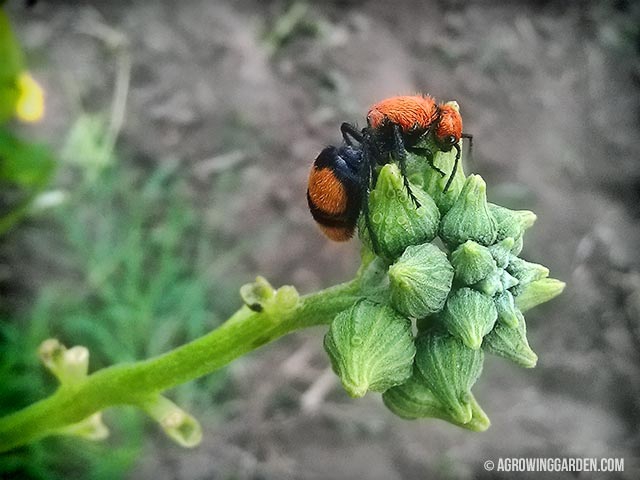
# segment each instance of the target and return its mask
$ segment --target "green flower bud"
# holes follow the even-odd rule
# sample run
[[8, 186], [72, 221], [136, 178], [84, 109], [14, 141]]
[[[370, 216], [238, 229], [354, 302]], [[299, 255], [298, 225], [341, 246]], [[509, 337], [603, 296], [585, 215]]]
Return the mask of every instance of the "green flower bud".
[[473, 240], [480, 244], [487, 246], [492, 244], [496, 238], [496, 223], [488, 208], [486, 198], [486, 185], [483, 179], [478, 175], [469, 175], [460, 194], [451, 208], [443, 217], [440, 227], [440, 236], [448, 246], [453, 247], [469, 240]]
[[490, 421], [470, 392], [469, 397], [472, 414], [471, 420], [466, 423], [460, 423], [453, 418], [433, 393], [425, 384], [424, 379], [417, 371], [412, 378], [402, 385], [387, 390], [382, 396], [384, 404], [395, 414], [404, 419], [431, 418], [437, 418], [467, 429], [478, 432], [485, 431], [490, 425]]
[[478, 403], [474, 395], [470, 391], [468, 400], [471, 407], [472, 418], [468, 423], [464, 424], [455, 424], [472, 431], [477, 432], [481, 432], [485, 431], [489, 428], [491, 424], [490, 420], [487, 415]]
[[178, 444], [183, 447], [190, 448], [194, 447], [200, 444], [202, 437], [202, 430], [200, 424], [194, 417], [183, 411], [177, 411], [170, 415], [164, 418], [160, 423], [163, 429], [168, 436]]
[[489, 247], [488, 247], [498, 267], [504, 269], [508, 264], [511, 257], [512, 251], [515, 245], [515, 240], [510, 237], [506, 237], [506, 238], [495, 244]]
[[265, 305], [265, 311], [266, 313], [276, 317], [281, 317], [288, 313], [293, 312], [300, 302], [300, 297], [295, 287], [288, 285], [283, 285], [276, 290], [273, 300]]
[[368, 390], [382, 392], [391, 387], [405, 382], [411, 375], [415, 349], [410, 321], [397, 313], [390, 307], [363, 300], [335, 317], [325, 337], [324, 346], [330, 358], [333, 369], [338, 374], [346, 391], [353, 397], [363, 397]]
[[452, 267], [448, 261], [446, 255], [439, 248], [432, 244], [428, 243], [420, 245], [407, 247], [405, 251], [395, 264], [389, 268], [391, 304], [397, 311], [408, 317], [419, 318], [440, 311], [443, 307], [451, 288], [454, 273]]
[[243, 301], [250, 309], [258, 312], [263, 310], [265, 303], [273, 299], [275, 295], [275, 290], [265, 278], [261, 276], [258, 276], [255, 282], [242, 285], [240, 289], [240, 294]]
[[454, 148], [448, 152], [441, 151], [433, 141], [424, 143], [424, 146], [433, 152], [433, 164], [445, 173], [444, 177], [435, 169], [425, 164], [427, 159], [420, 157], [420, 164], [423, 174], [424, 182], [423, 180], [424, 189], [434, 200], [443, 216], [452, 207], [464, 185], [466, 178], [463, 169], [463, 161], [459, 161], [457, 170], [453, 180], [446, 192], [444, 190], [455, 161], [456, 152]]
[[518, 318], [513, 296], [509, 291], [505, 291], [497, 295], [494, 299], [499, 321], [503, 323], [506, 326], [514, 328], [518, 325]]
[[407, 419], [426, 418], [430, 417], [448, 420], [451, 418], [448, 412], [442, 405], [442, 404], [429, 388], [425, 385], [424, 380], [418, 371], [416, 374], [403, 384], [389, 389], [382, 394], [383, 401], [388, 408], [395, 414], [402, 418]]
[[517, 241], [522, 238], [524, 231], [533, 225], [537, 217], [533, 212], [524, 210], [518, 211], [512, 210], [495, 204], [489, 203], [489, 210], [496, 222], [497, 230], [497, 239], [500, 240], [510, 237]]
[[526, 335], [526, 326], [524, 316], [520, 312], [516, 310], [517, 324], [516, 328], [508, 326], [503, 323], [498, 323], [495, 327], [485, 338], [483, 343], [483, 347], [486, 351], [510, 360], [526, 368], [531, 368], [535, 367], [538, 357], [531, 349], [528, 343]]
[[417, 209], [403, 182], [403, 178], [397, 165], [391, 163], [384, 166], [379, 175], [374, 189], [369, 195], [369, 224], [377, 242], [377, 253], [383, 257], [392, 260], [401, 255], [405, 248], [410, 245], [416, 245], [432, 241], [437, 234], [440, 217], [439, 211], [432, 198], [417, 186], [412, 186], [411, 190], [421, 206]]
[[64, 376], [64, 355], [67, 350], [65, 346], [61, 344], [56, 338], [50, 338], [41, 343], [38, 349], [39, 358], [43, 365], [57, 377], [61, 381]]
[[458, 247], [451, 255], [451, 264], [454, 268], [456, 280], [466, 285], [471, 285], [480, 281], [496, 270], [496, 263], [489, 249], [473, 241], [469, 240]]
[[256, 312], [266, 312], [264, 314], [276, 316], [281, 318], [284, 314], [293, 311], [298, 304], [299, 300], [299, 295], [295, 288], [291, 286], [283, 286], [276, 290], [270, 284], [265, 278], [258, 276], [255, 282], [243, 285], [240, 289], [240, 294], [247, 307]]
[[495, 296], [498, 293], [503, 291], [504, 289], [502, 281], [502, 277], [501, 270], [496, 269], [481, 281], [473, 285], [473, 288], [491, 297]]
[[181, 446], [189, 448], [197, 446], [201, 442], [202, 436], [202, 430], [198, 421], [191, 415], [183, 410], [174, 403], [165, 397], [158, 395], [140, 404], [141, 408], [155, 420], [157, 421], [169, 437]]
[[482, 371], [483, 353], [481, 349], [475, 350], [467, 348], [461, 341], [445, 332], [434, 330], [430, 330], [416, 339], [416, 367], [424, 379], [426, 385], [440, 402], [453, 420], [459, 423], [465, 424], [470, 422], [473, 416], [471, 395], [470, 390]]
[[516, 306], [522, 313], [538, 305], [546, 302], [558, 296], [565, 289], [565, 283], [556, 279], [550, 278], [546, 278], [529, 283], [524, 286], [517, 296], [514, 295]]
[[548, 268], [538, 264], [525, 261], [515, 256], [511, 256], [509, 264], [506, 269], [509, 273], [519, 280], [519, 286], [513, 290], [514, 295], [518, 295], [526, 285], [534, 281], [548, 277], [549, 273]]
[[[514, 245], [511, 250], [512, 255], [518, 255], [522, 252], [523, 246], [523, 237], [522, 236], [518, 237], [514, 240]], [[506, 237], [509, 238], [511, 237]]]
[[484, 336], [488, 334], [494, 326], [497, 319], [497, 311], [493, 301], [490, 297], [469, 288], [461, 288], [453, 293], [447, 301], [441, 316], [442, 323], [452, 335], [460, 339], [469, 348], [475, 350], [480, 348]]
[[503, 290], [507, 290], [512, 288], [520, 283], [518, 279], [509, 274], [508, 270], [500, 270], [499, 272], [500, 276], [500, 280], [502, 285]]
[[54, 374], [61, 384], [66, 385], [76, 383], [86, 378], [88, 372], [89, 352], [87, 348], [82, 346], [75, 346], [68, 349], [56, 339], [51, 338], [42, 342], [39, 348], [39, 356], [42, 363]]

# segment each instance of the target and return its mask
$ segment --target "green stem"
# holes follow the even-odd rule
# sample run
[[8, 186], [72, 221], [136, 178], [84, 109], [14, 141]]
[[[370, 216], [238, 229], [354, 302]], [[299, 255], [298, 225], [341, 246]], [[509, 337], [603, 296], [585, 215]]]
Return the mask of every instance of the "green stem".
[[92, 414], [111, 406], [127, 404], [136, 405], [144, 404], [153, 395], [211, 372], [220, 368], [239, 357], [290, 332], [312, 326], [330, 323], [334, 316], [354, 303], [359, 292], [359, 281], [353, 280], [300, 298], [298, 303], [292, 308], [273, 308], [260, 312], [255, 312], [244, 306], [218, 328], [204, 336], [160, 356], [148, 360], [127, 364], [121, 364], [99, 370], [78, 383], [62, 386], [50, 396], [0, 420], [0, 452], [31, 442], [82, 420]]

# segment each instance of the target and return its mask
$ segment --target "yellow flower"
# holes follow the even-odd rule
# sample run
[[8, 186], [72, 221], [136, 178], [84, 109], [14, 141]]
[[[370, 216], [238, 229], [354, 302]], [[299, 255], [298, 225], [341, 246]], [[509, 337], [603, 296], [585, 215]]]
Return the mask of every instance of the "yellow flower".
[[28, 72], [22, 72], [18, 78], [18, 83], [19, 97], [16, 106], [16, 115], [18, 119], [24, 122], [35, 122], [41, 119], [44, 113], [44, 93], [42, 88], [33, 78]]

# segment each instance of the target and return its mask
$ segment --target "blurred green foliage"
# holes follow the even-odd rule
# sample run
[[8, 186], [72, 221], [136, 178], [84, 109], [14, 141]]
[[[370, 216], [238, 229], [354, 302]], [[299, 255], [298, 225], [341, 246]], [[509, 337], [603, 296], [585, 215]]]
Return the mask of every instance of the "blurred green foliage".
[[0, 124], [5, 122], [14, 115], [15, 107], [19, 97], [18, 77], [24, 67], [22, 53], [11, 29], [8, 17], [0, 5], [0, 110]]
[[47, 186], [54, 171], [55, 163], [48, 149], [44, 146], [24, 141], [16, 137], [0, 126], [0, 236], [4, 233], [27, 213], [32, 202], [41, 191]]
[[[250, 245], [241, 243], [230, 249], [218, 232], [224, 215], [205, 216], [191, 202], [189, 184], [180, 175], [176, 162], [164, 161], [156, 171], [146, 172], [115, 158], [112, 151], [104, 148], [104, 122], [94, 116], [82, 115], [73, 127], [61, 156], [63, 163], [59, 187], [65, 192], [63, 202], [46, 210], [48, 239], [42, 243], [52, 250], [43, 253], [53, 266], [51, 272], [42, 272], [45, 286], [38, 294], [31, 311], [21, 319], [0, 318], [0, 414], [8, 413], [35, 401], [52, 391], [55, 383], [38, 363], [36, 350], [40, 342], [53, 335], [69, 346], [80, 344], [88, 347], [91, 354], [90, 371], [115, 363], [138, 360], [160, 354], [211, 330], [238, 307], [237, 291], [243, 279], [235, 263]], [[107, 442], [94, 444], [74, 438], [50, 438], [8, 454], [0, 459], [0, 477], [52, 479], [74, 477], [102, 479], [119, 477], [140, 456], [143, 418], [126, 408], [120, 408], [117, 415], [105, 414], [105, 422], [113, 432]], [[225, 385], [225, 374], [221, 372], [181, 386], [168, 394], [181, 405], [209, 421], [215, 416], [214, 402]], [[229, 171], [214, 177], [210, 204], [223, 205], [225, 196], [234, 185], [237, 173]]]
[[54, 161], [46, 147], [23, 141], [12, 134], [2, 125], [14, 116], [20, 95], [19, 78], [25, 68], [21, 49], [11, 29], [8, 17], [0, 6], [0, 236], [26, 214], [32, 201], [49, 181], [54, 169]]
[[312, 37], [317, 35], [320, 29], [320, 25], [309, 15], [309, 4], [305, 1], [296, 1], [291, 2], [283, 8], [275, 18], [265, 26], [265, 32], [263, 36], [263, 43], [269, 55], [274, 55], [281, 51], [284, 47], [291, 43], [298, 37]]

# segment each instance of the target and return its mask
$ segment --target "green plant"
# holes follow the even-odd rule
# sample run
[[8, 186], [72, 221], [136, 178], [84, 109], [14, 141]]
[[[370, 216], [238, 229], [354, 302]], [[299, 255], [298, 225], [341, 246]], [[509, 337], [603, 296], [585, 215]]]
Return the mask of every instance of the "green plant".
[[0, 190], [0, 201], [2, 205], [0, 212], [0, 236], [6, 232], [28, 213], [35, 198], [46, 188], [53, 174], [55, 164], [52, 156], [45, 146], [23, 141], [0, 126]]
[[[74, 434], [89, 437], [105, 433], [97, 414], [114, 405], [134, 405], [151, 415], [171, 437], [187, 447], [198, 443], [201, 434], [196, 420], [162, 395], [164, 391], [216, 370], [235, 359], [290, 332], [316, 325], [332, 325], [324, 341], [333, 365], [348, 393], [362, 397], [369, 390], [382, 391], [386, 406], [404, 418], [435, 417], [472, 430], [485, 430], [490, 423], [470, 391], [480, 374], [485, 349], [531, 368], [537, 359], [527, 344], [523, 312], [560, 294], [565, 284], [547, 277], [548, 269], [519, 259], [524, 231], [532, 225], [536, 215], [525, 211], [514, 211], [487, 203], [484, 182], [477, 174], [466, 177], [459, 168], [448, 191], [443, 193], [444, 179], [421, 156], [409, 155], [408, 170], [415, 191], [422, 189], [435, 202], [436, 209], [419, 208], [415, 215], [388, 217], [387, 212], [406, 211], [411, 202], [395, 164], [386, 165], [380, 172], [369, 210], [371, 225], [381, 243], [381, 256], [374, 255], [368, 245], [367, 229], [359, 229], [364, 244], [361, 267], [352, 281], [301, 297], [292, 286], [274, 289], [261, 277], [240, 289], [245, 305], [218, 328], [182, 346], [150, 359], [107, 367], [87, 376], [88, 351], [76, 348], [68, 350], [53, 339], [40, 346], [41, 361], [59, 378], [60, 386], [52, 395], [0, 420], [0, 450], [6, 450], [52, 434]], [[451, 171], [455, 153], [438, 153], [434, 159], [440, 170]], [[435, 222], [439, 226], [427, 235], [414, 235], [425, 230], [411, 225]], [[415, 319], [419, 335], [414, 340], [411, 324]]]
[[3, 60], [0, 64], [0, 123], [3, 123], [15, 115], [16, 107], [20, 97], [19, 80], [19, 76], [24, 68], [24, 63], [22, 53], [18, 43], [11, 29], [9, 20], [2, 8], [3, 1], [0, 5], [0, 56]]
[[48, 183], [54, 170], [54, 160], [46, 147], [23, 141], [9, 131], [4, 124], [14, 117], [27, 122], [37, 121], [42, 115], [44, 106], [42, 89], [26, 71], [21, 49], [11, 29], [9, 20], [0, 5], [0, 186], [0, 236], [26, 215], [33, 201]]
[[[0, 318], [0, 413], [5, 414], [34, 402], [51, 391], [54, 385], [38, 370], [36, 350], [43, 339], [54, 334], [65, 341], [75, 342], [80, 339], [91, 350], [93, 366], [134, 361], [153, 356], [202, 335], [222, 321], [233, 310], [232, 293], [237, 291], [242, 273], [231, 268], [235, 260], [252, 247], [250, 242], [227, 249], [223, 260], [218, 258], [224, 249], [224, 239], [219, 235], [221, 217], [207, 225], [191, 201], [186, 182], [177, 172], [175, 162], [169, 162], [149, 175], [116, 158], [110, 149], [104, 150], [105, 123], [95, 116], [81, 115], [74, 125], [61, 158], [64, 163], [56, 191], [63, 193], [62, 202], [47, 210], [47, 253], [39, 254], [56, 269], [53, 274], [42, 273], [46, 286], [37, 294], [33, 308], [24, 315]], [[139, 456], [144, 422], [131, 408], [120, 408], [106, 417], [115, 434], [106, 445], [94, 444], [80, 450], [68, 436], [60, 436], [37, 442], [2, 456], [0, 460], [0, 476], [13, 475], [30, 478], [67, 478], [69, 469], [94, 479], [119, 477]], [[180, 403], [212, 419], [219, 411], [211, 404], [227, 383], [224, 371], [175, 388], [171, 395]], [[233, 172], [224, 172], [213, 178], [211, 202], [220, 202], [233, 186]]]

